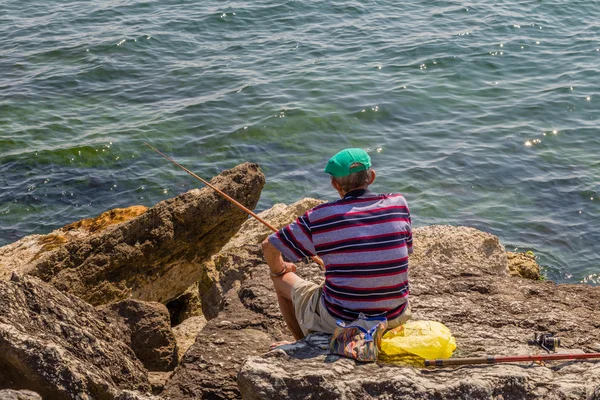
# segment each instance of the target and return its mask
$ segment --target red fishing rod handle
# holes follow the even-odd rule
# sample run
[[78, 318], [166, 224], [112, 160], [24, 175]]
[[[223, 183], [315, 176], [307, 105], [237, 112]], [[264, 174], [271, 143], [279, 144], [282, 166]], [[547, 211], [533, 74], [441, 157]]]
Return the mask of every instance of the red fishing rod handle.
[[576, 354], [557, 354], [535, 355], [505, 356], [495, 356], [468, 358], [445, 359], [425, 360], [423, 364], [427, 367], [440, 367], [460, 365], [493, 364], [501, 363], [522, 362], [547, 361], [572, 360], [595, 359], [600, 357], [600, 353], [580, 353]]
[[479, 357], [465, 358], [449, 359], [445, 359], [425, 360], [423, 364], [427, 367], [432, 366], [440, 367], [447, 366], [460, 365], [464, 365], [471, 364], [469, 365], [482, 364], [493, 364], [497, 361], [495, 357], [490, 356], [488, 357]]

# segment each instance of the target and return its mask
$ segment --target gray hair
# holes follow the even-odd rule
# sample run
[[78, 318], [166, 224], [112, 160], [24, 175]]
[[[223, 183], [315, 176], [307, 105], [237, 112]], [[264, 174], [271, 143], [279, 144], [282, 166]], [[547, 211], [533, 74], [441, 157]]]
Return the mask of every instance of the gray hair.
[[369, 169], [353, 173], [349, 175], [342, 177], [331, 177], [332, 181], [337, 182], [345, 193], [356, 189], [363, 188], [369, 185], [371, 178], [371, 171], [370, 167]]

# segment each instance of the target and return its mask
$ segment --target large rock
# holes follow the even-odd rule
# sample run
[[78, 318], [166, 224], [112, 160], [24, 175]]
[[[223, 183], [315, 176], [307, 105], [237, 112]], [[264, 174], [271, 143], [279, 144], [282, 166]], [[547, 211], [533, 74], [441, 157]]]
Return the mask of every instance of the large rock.
[[[495, 236], [466, 227], [431, 226], [414, 230], [415, 252], [410, 260], [411, 296], [414, 318], [441, 321], [455, 334], [458, 347], [453, 357], [534, 354], [544, 353], [542, 349], [526, 345], [535, 333], [554, 332], [561, 336], [564, 352], [599, 352], [600, 345], [600, 288], [582, 285], [561, 285], [509, 276], [506, 252]], [[326, 348], [327, 336], [313, 335], [300, 342], [259, 356], [249, 357], [243, 365], [238, 378], [239, 389], [244, 399], [315, 398], [342, 399], [384, 398], [393, 399], [437, 399], [446, 398], [479, 399], [600, 399], [600, 364], [591, 361], [552, 363], [547, 365], [503, 364], [437, 369], [418, 368], [400, 365], [362, 364], [329, 354]]]
[[[95, 305], [103, 304], [131, 297], [148, 301], [168, 302], [183, 292], [200, 278], [199, 264], [206, 260], [224, 245], [247, 219], [247, 215], [218, 195], [210, 188], [193, 190], [158, 204], [149, 210], [139, 209], [112, 214], [104, 214], [100, 218], [68, 226], [45, 236], [34, 235], [0, 249], [0, 278], [7, 279], [12, 271], [33, 275], [51, 283], [62, 291], [71, 293]], [[264, 183], [264, 176], [256, 164], [245, 163], [222, 173], [210, 182], [251, 209], [255, 207]]]
[[240, 395], [236, 381], [236, 377], [242, 362], [246, 357], [259, 355], [267, 351], [272, 338], [268, 331], [271, 323], [266, 316], [254, 313], [243, 306], [235, 290], [231, 290], [227, 294], [223, 311], [220, 315], [207, 323], [197, 336], [195, 342], [188, 350], [161, 395], [168, 399], [237, 399]]
[[441, 370], [407, 367], [388, 366], [380, 364], [361, 364], [352, 360], [326, 354], [329, 336], [313, 334], [294, 345], [284, 346], [262, 356], [248, 358], [240, 373], [239, 384], [243, 399], [249, 400], [282, 399], [407, 399], [466, 399], [470, 400], [523, 399], [562, 399], [599, 400], [598, 376], [600, 369], [596, 363], [563, 363], [552, 366], [506, 364], [494, 366], [475, 366]]
[[[208, 319], [215, 318], [222, 308], [224, 296], [234, 285], [247, 277], [247, 268], [231, 268], [229, 264], [242, 263], [248, 266], [248, 259], [247, 246], [261, 243], [272, 231], [263, 224], [253, 218], [246, 221], [235, 236], [225, 245], [221, 251], [203, 264], [201, 270], [201, 277], [198, 283], [198, 288], [202, 306], [203, 315]], [[289, 206], [282, 204], [277, 204], [270, 209], [262, 212], [258, 215], [277, 229], [281, 228], [294, 221], [299, 216], [303, 214], [308, 210], [324, 202], [323, 201], [311, 198], [305, 198]], [[262, 252], [258, 257], [250, 256], [256, 265], [262, 258]]]
[[202, 308], [198, 284], [197, 282], [191, 286], [183, 293], [168, 303], [166, 305], [169, 311], [171, 323], [172, 326], [177, 326], [189, 318], [203, 316]]
[[531, 251], [524, 253], [519, 253], [507, 252], [507, 256], [509, 265], [509, 273], [514, 276], [520, 276], [529, 279], [533, 279], [537, 280], [542, 279], [542, 274], [539, 266], [535, 260], [535, 256]]
[[[312, 335], [301, 342], [267, 353], [269, 343], [276, 340], [291, 339], [281, 318], [267, 269], [257, 242], [265, 235], [249, 234], [249, 244], [242, 245], [244, 232], [240, 231], [236, 245], [230, 246], [212, 259], [213, 267], [204, 269], [206, 273], [200, 283], [203, 305], [209, 320], [166, 385], [162, 396], [169, 399], [233, 399], [242, 397], [250, 399], [309, 398], [360, 399], [366, 398], [411, 399], [438, 399], [442, 398], [497, 399], [537, 398], [542, 399], [600, 399], [600, 365], [592, 362], [566, 363], [544, 366], [521, 364], [464, 367], [439, 370], [384, 364], [363, 364], [328, 354], [327, 335]], [[526, 345], [534, 333], [553, 331], [561, 335], [565, 352], [600, 351], [599, 315], [600, 289], [581, 285], [562, 285], [510, 276], [506, 251], [497, 237], [471, 228], [435, 226], [415, 229], [415, 251], [411, 258], [411, 298], [415, 319], [436, 320], [448, 325], [458, 342], [457, 357], [540, 353], [541, 349]], [[322, 272], [315, 263], [298, 263], [298, 272], [306, 279], [319, 283], [323, 280]]]
[[171, 371], [177, 366], [178, 360], [177, 342], [171, 329], [169, 313], [165, 305], [155, 302], [146, 302], [133, 299], [129, 299], [101, 307], [107, 314], [126, 326], [131, 335], [128, 343], [137, 357], [149, 371]]
[[26, 390], [19, 391], [7, 389], [8, 390], [0, 390], [0, 400], [42, 400], [42, 397], [38, 394], [34, 392]]
[[[262, 253], [258, 244], [242, 246], [233, 253], [221, 254], [218, 265], [218, 273], [220, 280], [213, 283], [219, 287], [216, 291], [224, 294], [219, 299], [217, 316], [210, 319], [197, 336], [195, 342], [187, 351], [165, 387], [161, 395], [169, 399], [238, 399], [240, 395], [236, 381], [238, 372], [244, 360], [248, 357], [262, 354], [268, 350], [271, 342], [277, 340], [290, 339], [278, 309], [267, 267], [262, 260]], [[316, 273], [320, 272], [318, 266], [314, 264]]]
[[121, 340], [125, 333], [118, 326], [107, 323], [102, 314], [80, 299], [63, 293], [34, 277], [19, 277], [15, 275], [10, 281], [0, 281], [0, 373], [0, 389], [26, 389], [34, 391], [49, 399], [109, 399], [142, 398], [135, 391], [144, 393], [150, 390], [146, 371], [131, 349]]
[[9, 279], [12, 273], [26, 274], [34, 268], [35, 264], [56, 251], [68, 243], [78, 240], [82, 240], [111, 226], [128, 221], [146, 212], [149, 208], [142, 206], [132, 206], [127, 208], [118, 208], [104, 212], [97, 217], [80, 220], [65, 226], [46, 235], [30, 235], [18, 241], [0, 248], [0, 279]]
[[187, 351], [194, 343], [198, 334], [204, 327], [207, 323], [206, 319], [203, 315], [190, 317], [172, 329], [177, 345], [178, 355], [178, 359], [181, 360]]
[[[194, 343], [188, 350], [166, 386], [162, 396], [173, 399], [191, 399], [200, 398], [233, 399], [241, 397], [236, 381], [239, 368], [246, 357], [267, 352], [271, 341], [291, 338], [280, 315], [267, 266], [264, 262], [259, 244], [271, 231], [253, 220], [248, 220], [221, 252], [204, 265], [200, 289], [204, 314], [210, 319], [198, 334]], [[277, 205], [259, 215], [278, 228], [287, 225], [307, 210], [323, 202], [315, 199], [304, 199], [290, 206]], [[318, 280], [321, 276], [319, 267], [315, 264], [306, 264], [306, 268], [300, 268], [299, 273], [308, 279]]]

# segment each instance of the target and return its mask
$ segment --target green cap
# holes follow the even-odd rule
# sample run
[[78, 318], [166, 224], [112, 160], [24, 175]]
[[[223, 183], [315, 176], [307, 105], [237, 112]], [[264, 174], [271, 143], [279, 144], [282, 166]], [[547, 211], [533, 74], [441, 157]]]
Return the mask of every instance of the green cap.
[[[348, 148], [350, 149], [345, 149], [339, 152], [330, 159], [327, 164], [324, 171], [334, 177], [344, 177], [356, 172], [363, 171], [371, 167], [371, 158], [365, 150], [358, 148]], [[357, 163], [361, 165], [353, 165]]]

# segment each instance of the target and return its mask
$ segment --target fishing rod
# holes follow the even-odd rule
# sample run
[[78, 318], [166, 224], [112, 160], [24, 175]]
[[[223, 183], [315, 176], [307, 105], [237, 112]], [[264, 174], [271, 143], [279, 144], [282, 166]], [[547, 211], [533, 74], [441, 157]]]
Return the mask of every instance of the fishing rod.
[[[200, 181], [207, 186], [215, 191], [224, 198], [229, 201], [242, 210], [256, 219], [274, 232], [278, 232], [278, 229], [252, 211], [213, 185], [200, 177], [188, 169], [184, 167], [171, 158], [154, 147], [145, 141], [144, 143], [160, 155], [168, 160], [192, 176]], [[322, 267], [324, 267], [323, 261], [317, 256], [313, 256], [312, 259], [318, 264]]]
[[582, 353], [578, 354], [553, 354], [522, 356], [492, 356], [467, 358], [445, 359], [425, 360], [423, 364], [427, 367], [441, 367], [461, 365], [488, 364], [519, 362], [525, 362], [567, 360], [592, 359], [600, 358], [600, 353]]
[[[425, 366], [431, 366], [440, 367], [460, 365], [491, 364], [517, 362], [535, 362], [563, 360], [568, 360], [589, 359], [600, 358], [600, 353], [559, 354], [534, 355], [510, 356], [492, 356], [468, 358], [445, 359], [427, 360], [423, 361]], [[528, 345], [536, 345], [549, 353], [554, 352], [561, 344], [561, 339], [552, 333], [539, 334], [535, 333], [534, 339], [528, 341]]]

